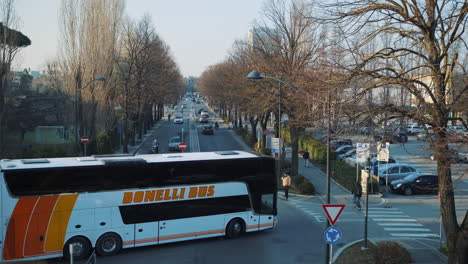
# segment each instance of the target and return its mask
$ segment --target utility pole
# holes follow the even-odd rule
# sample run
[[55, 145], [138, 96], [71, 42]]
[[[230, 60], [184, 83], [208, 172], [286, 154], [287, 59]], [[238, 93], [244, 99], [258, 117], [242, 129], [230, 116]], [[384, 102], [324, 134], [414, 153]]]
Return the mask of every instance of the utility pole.
[[[330, 107], [331, 109], [330, 98], [330, 89], [328, 89], [327, 96], [327, 170], [326, 168], [327, 176], [326, 185], [327, 193], [326, 200], [327, 204], [330, 204], [330, 195], [331, 175], [331, 142], [331, 138], [330, 140], [331, 134], [331, 112]], [[325, 264], [331, 263], [331, 257], [330, 253], [331, 249], [331, 245], [328, 243], [326, 243], [326, 259]], [[330, 223], [327, 217], [327, 228], [330, 227]]]

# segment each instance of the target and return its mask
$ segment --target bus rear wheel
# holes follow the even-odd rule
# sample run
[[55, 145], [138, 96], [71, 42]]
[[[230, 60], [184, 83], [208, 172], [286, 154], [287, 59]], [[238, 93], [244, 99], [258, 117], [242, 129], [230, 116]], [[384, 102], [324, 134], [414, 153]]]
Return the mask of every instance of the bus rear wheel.
[[73, 258], [76, 260], [80, 260], [84, 259], [89, 256], [91, 249], [91, 245], [88, 239], [79, 235], [68, 240], [65, 245], [63, 250], [63, 254], [66, 259], [70, 259], [70, 245], [73, 245]]
[[96, 251], [98, 255], [103, 256], [108, 256], [115, 255], [119, 252], [122, 247], [122, 241], [119, 235], [115, 233], [105, 233], [97, 240], [96, 247]]
[[239, 237], [242, 234], [244, 230], [244, 224], [243, 220], [239, 219], [240, 218], [235, 218], [229, 222], [226, 228], [226, 237], [230, 238], [230, 239]]

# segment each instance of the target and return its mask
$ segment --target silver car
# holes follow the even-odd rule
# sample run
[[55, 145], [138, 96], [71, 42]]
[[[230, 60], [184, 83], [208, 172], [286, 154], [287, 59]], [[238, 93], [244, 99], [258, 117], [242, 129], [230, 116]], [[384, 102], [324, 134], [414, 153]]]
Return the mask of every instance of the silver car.
[[407, 164], [392, 163], [390, 164], [380, 165], [379, 167], [374, 169], [374, 174], [378, 176], [379, 176], [379, 182], [381, 185], [385, 185], [385, 181], [387, 178], [389, 183], [392, 181], [404, 178], [405, 177], [416, 172], [419, 173], [420, 171], [416, 168], [412, 166]]
[[180, 137], [176, 136], [178, 137], [174, 137], [170, 138], [168, 146], [169, 151], [179, 151], [179, 145], [182, 141]]

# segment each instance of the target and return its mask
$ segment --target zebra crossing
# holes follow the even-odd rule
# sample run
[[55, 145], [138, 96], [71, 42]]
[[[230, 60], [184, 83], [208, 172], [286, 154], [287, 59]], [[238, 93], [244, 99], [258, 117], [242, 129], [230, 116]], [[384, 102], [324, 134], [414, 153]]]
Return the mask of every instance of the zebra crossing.
[[395, 208], [369, 207], [369, 219], [372, 219], [376, 224], [384, 229], [384, 231], [388, 232], [390, 236], [397, 237], [424, 238], [439, 238], [439, 235], [434, 233], [429, 229], [425, 228], [423, 224], [417, 222], [417, 220], [412, 218], [404, 213]]
[[[301, 201], [293, 200], [289, 200], [290, 203], [294, 204], [294, 206], [309, 216], [313, 218], [318, 222], [321, 223], [325, 223], [327, 220], [326, 216], [321, 206], [321, 203], [312, 204], [308, 203], [305, 203]], [[363, 221], [362, 216], [357, 214], [357, 212], [347, 212], [345, 210], [339, 220], [339, 222], [358, 222]]]

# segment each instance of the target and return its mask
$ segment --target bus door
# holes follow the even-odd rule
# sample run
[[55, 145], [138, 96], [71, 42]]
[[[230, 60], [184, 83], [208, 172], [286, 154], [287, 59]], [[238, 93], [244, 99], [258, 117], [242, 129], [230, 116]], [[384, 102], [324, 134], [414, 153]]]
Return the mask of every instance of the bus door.
[[158, 238], [159, 222], [155, 222], [141, 223], [135, 224], [135, 247], [150, 245], [153, 245], [158, 243]]
[[275, 222], [274, 211], [275, 204], [274, 203], [275, 198], [274, 194], [268, 194], [263, 193], [261, 197], [261, 212], [259, 222], [259, 230], [267, 229], [270, 228], [274, 227]]

